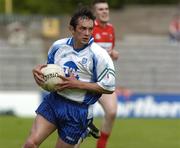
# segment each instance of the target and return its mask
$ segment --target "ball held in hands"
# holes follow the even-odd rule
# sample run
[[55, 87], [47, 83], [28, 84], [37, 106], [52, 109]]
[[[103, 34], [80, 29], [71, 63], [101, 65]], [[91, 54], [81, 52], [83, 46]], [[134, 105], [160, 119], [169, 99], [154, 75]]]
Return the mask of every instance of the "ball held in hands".
[[57, 76], [61, 75], [64, 76], [64, 73], [63, 68], [55, 64], [48, 64], [47, 67], [42, 68], [41, 71], [43, 73], [45, 82], [43, 82], [45, 83], [41, 85], [41, 89], [42, 88], [47, 91], [55, 91], [55, 89], [54, 89], [56, 84], [59, 83], [61, 83], [63, 80], [59, 77]]

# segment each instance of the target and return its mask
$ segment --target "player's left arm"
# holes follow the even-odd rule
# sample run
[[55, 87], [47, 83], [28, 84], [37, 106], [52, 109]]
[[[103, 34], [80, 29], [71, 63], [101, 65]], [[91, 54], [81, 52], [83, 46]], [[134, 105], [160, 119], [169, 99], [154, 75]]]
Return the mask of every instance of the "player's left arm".
[[83, 82], [78, 80], [72, 75], [69, 77], [59, 76], [62, 80], [63, 78], [63, 82], [62, 82], [59, 84], [57, 84], [56, 89], [57, 91], [61, 91], [68, 88], [69, 89], [79, 89], [86, 90], [92, 92], [103, 94], [110, 94], [114, 92], [111, 90], [105, 89], [97, 84], [98, 83]]
[[96, 66], [97, 80], [97, 84], [101, 87], [106, 90], [114, 91], [115, 89], [115, 71], [113, 62], [111, 58], [107, 52], [105, 51], [106, 52], [102, 52], [98, 54], [97, 53], [96, 59], [97, 60], [95, 60], [97, 64]]

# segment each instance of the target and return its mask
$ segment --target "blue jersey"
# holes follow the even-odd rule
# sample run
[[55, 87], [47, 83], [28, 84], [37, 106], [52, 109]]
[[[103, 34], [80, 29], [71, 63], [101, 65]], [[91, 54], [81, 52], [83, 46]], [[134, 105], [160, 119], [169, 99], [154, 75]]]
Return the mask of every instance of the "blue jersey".
[[[65, 38], [55, 42], [49, 50], [48, 55], [48, 59], [47, 63], [50, 64], [56, 64], [62, 67], [63, 67], [65, 75], [67, 78], [70, 74], [69, 72], [73, 73], [74, 76], [79, 80], [84, 82], [88, 82], [97, 83], [98, 85], [106, 90], [114, 91], [115, 87], [115, 72], [113, 63], [111, 59], [106, 50], [103, 49], [98, 45], [94, 42], [93, 38], [90, 39], [89, 43], [82, 48], [80, 49], [74, 49], [73, 46], [73, 38]], [[89, 105], [94, 104], [98, 99], [101, 95], [96, 93], [88, 92], [87, 90], [75, 89], [66, 89], [60, 92], [56, 92], [67, 99], [81, 103], [83, 103]]]

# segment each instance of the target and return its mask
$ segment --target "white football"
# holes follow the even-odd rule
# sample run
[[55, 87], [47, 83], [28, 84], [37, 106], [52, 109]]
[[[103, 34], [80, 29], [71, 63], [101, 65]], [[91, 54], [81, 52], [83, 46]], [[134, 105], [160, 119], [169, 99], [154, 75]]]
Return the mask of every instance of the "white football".
[[57, 76], [61, 75], [64, 76], [64, 72], [63, 68], [62, 68], [59, 66], [55, 64], [48, 64], [47, 67], [42, 68], [41, 71], [43, 73], [45, 81], [43, 85], [41, 85], [42, 88], [47, 91], [54, 91], [54, 88], [57, 83], [61, 83], [63, 80]]

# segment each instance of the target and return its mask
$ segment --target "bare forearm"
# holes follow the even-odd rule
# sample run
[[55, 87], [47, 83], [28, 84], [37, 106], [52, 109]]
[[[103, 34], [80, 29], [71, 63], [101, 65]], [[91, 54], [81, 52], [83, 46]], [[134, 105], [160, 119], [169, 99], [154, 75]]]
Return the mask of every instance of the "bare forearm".
[[78, 88], [80, 89], [84, 89], [88, 91], [99, 93], [104, 94], [110, 94], [114, 92], [112, 91], [106, 90], [101, 87], [96, 83], [92, 83], [82, 82], [80, 84], [79, 82]]
[[113, 91], [107, 90], [103, 88], [96, 83], [85, 82], [77, 80], [74, 76], [69, 77], [59, 76], [62, 80], [63, 78], [63, 82], [62, 82], [58, 84], [57, 85], [57, 89], [55, 90], [61, 91], [68, 88], [69, 89], [79, 89], [86, 90], [90, 92], [93, 92], [103, 94], [109, 94], [113, 93]]

